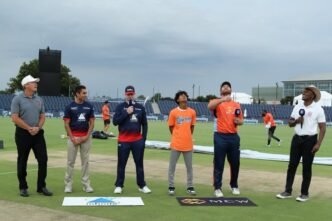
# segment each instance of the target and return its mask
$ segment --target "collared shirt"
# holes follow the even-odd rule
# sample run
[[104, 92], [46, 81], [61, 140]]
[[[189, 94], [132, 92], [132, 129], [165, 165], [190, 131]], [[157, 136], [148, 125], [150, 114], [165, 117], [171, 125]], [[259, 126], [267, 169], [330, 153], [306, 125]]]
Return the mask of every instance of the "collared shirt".
[[169, 115], [168, 124], [168, 125], [173, 127], [173, 129], [170, 147], [173, 149], [180, 151], [191, 151], [193, 148], [193, 142], [192, 137], [191, 128], [196, 122], [196, 111], [191, 108], [181, 109], [178, 107], [173, 109], [172, 109]]
[[27, 96], [23, 93], [21, 93], [13, 98], [11, 105], [11, 113], [14, 114], [18, 114], [19, 117], [27, 124], [31, 127], [35, 127], [38, 126], [39, 121], [40, 117], [41, 114], [45, 113], [45, 110], [44, 103], [41, 97], [37, 96], [38, 95]]
[[71, 130], [73, 135], [79, 137], [86, 136], [88, 133], [90, 123], [90, 119], [94, 119], [95, 118], [93, 106], [88, 102], [84, 101], [83, 103], [79, 104], [74, 101], [68, 105], [66, 106], [63, 119], [66, 121], [69, 121], [69, 126]]
[[[215, 110], [214, 111], [215, 115], [217, 118], [217, 132], [222, 133], [232, 134], [233, 133], [237, 133], [237, 124], [236, 126], [234, 122], [235, 116], [242, 120], [243, 119], [243, 115], [240, 104], [236, 102], [232, 101], [227, 101], [229, 102], [223, 102], [217, 106]], [[237, 116], [236, 115], [236, 110], [239, 110], [239, 115]]]
[[295, 106], [291, 114], [291, 118], [297, 119], [301, 116], [300, 115], [299, 113], [300, 109], [304, 109], [305, 113], [303, 117], [304, 119], [303, 124], [301, 129], [301, 124], [296, 124], [295, 129], [295, 133], [300, 136], [307, 135], [317, 135], [318, 123], [325, 123], [326, 121], [325, 114], [323, 109], [320, 105], [315, 102], [314, 101], [311, 105], [307, 106], [306, 107], [303, 103]]

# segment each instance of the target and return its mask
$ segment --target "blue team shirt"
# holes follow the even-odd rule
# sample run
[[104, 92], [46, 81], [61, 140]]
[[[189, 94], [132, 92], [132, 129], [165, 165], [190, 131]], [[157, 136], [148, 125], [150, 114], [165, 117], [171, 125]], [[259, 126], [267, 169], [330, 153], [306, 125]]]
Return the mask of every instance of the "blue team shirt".
[[86, 101], [81, 104], [79, 104], [73, 101], [68, 105], [66, 106], [63, 119], [66, 120], [70, 120], [69, 125], [74, 136], [75, 135], [83, 135], [87, 133], [89, 128], [89, 121], [91, 118], [95, 118], [94, 113], [94, 109], [92, 105]]
[[[144, 106], [136, 102], [133, 102], [134, 110], [133, 114], [129, 115], [127, 112], [127, 107], [128, 109], [129, 105], [127, 102], [124, 102], [119, 104], [116, 108], [115, 113], [113, 117], [113, 124], [118, 127], [119, 132], [118, 141], [121, 142], [131, 142], [136, 141], [142, 139], [146, 140], [147, 133], [148, 127], [147, 123], [146, 112]], [[132, 115], [134, 115], [134, 121]]]

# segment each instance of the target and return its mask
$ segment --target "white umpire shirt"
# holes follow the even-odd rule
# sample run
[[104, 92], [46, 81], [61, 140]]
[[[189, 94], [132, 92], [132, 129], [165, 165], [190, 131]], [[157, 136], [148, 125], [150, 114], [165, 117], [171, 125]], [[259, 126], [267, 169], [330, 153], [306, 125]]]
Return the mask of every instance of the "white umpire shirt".
[[302, 103], [295, 106], [291, 114], [291, 118], [292, 118], [296, 119], [300, 117], [299, 110], [304, 108], [305, 112], [305, 113], [303, 117], [304, 119], [303, 124], [301, 129], [301, 124], [296, 124], [295, 129], [295, 133], [300, 136], [307, 135], [317, 135], [318, 123], [325, 123], [326, 121], [325, 114], [323, 109], [320, 105], [315, 102], [312, 102], [312, 104], [308, 106], [306, 106]]

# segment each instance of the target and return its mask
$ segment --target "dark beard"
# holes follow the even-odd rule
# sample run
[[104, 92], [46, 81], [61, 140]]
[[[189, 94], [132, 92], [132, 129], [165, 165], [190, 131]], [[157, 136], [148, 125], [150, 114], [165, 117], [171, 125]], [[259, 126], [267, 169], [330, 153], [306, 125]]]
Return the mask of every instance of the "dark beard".
[[226, 92], [222, 93], [222, 96], [228, 96], [229, 95], [230, 97], [231, 93], [232, 92]]

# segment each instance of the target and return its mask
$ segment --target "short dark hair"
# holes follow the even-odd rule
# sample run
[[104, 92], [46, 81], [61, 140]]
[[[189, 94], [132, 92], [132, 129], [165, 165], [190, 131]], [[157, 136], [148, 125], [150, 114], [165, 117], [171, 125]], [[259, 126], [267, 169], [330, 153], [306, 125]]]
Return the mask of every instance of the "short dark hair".
[[108, 104], [109, 102], [107, 99], [105, 102], [104, 100], [104, 104]]
[[177, 102], [178, 98], [182, 95], [185, 95], [187, 98], [188, 100], [189, 97], [186, 91], [178, 91], [175, 95], [174, 99], [177, 104], [179, 104], [178, 100]]
[[76, 96], [77, 93], [80, 93], [83, 89], [87, 89], [86, 88], [84, 85], [78, 85], [80, 86], [76, 86], [74, 90], [74, 95]]
[[267, 115], [267, 110], [265, 109], [263, 109], [261, 114], [263, 118], [264, 116], [265, 118], [266, 113]]

